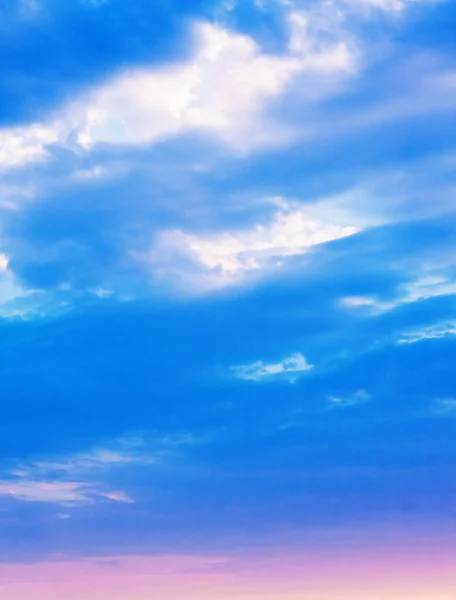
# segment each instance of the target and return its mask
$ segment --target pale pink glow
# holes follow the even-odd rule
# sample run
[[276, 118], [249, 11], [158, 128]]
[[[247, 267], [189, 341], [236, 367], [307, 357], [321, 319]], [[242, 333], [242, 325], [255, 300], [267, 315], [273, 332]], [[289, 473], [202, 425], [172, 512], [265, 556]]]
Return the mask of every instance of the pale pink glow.
[[456, 599], [456, 546], [449, 540], [437, 540], [428, 544], [423, 540], [410, 541], [406, 544], [374, 550], [365, 547], [309, 552], [283, 549], [280, 553], [253, 553], [240, 556], [172, 556], [89, 558], [74, 560], [58, 557], [47, 563], [19, 565], [0, 565], [0, 597], [9, 600], [448, 600]]
[[99, 495], [116, 502], [129, 503], [134, 503], [134, 499], [133, 501], [128, 495], [123, 492], [110, 492], [106, 493], [99, 493]]
[[47, 482], [28, 480], [19, 480], [19, 481], [0, 483], [0, 496], [13, 496], [25, 501], [40, 502], [73, 503], [85, 502], [89, 501], [83, 485], [76, 482]]
[[106, 498], [115, 502], [126, 503], [133, 503], [134, 501], [128, 495], [120, 491], [108, 492], [97, 491], [95, 488], [83, 483], [79, 482], [43, 481], [36, 481], [32, 479], [23, 478], [19, 480], [0, 483], [0, 496], [11, 496], [23, 501], [52, 503], [64, 505], [76, 505], [93, 503], [96, 497]]

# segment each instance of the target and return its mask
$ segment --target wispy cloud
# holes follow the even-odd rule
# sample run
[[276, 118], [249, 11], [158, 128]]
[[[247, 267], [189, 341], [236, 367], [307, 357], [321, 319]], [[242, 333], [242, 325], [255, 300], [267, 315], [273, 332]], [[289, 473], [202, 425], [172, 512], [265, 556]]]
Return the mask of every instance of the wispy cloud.
[[84, 504], [91, 501], [87, 487], [80, 483], [74, 482], [50, 481], [37, 481], [19, 477], [17, 480], [2, 481], [0, 484], [0, 496], [9, 496], [20, 500], [32, 502], [47, 502], [65, 505]]
[[456, 336], [456, 321], [446, 321], [437, 324], [414, 330], [404, 333], [398, 341], [399, 344], [410, 344], [419, 342], [425, 340], [433, 340]]
[[105, 498], [116, 502], [127, 503], [134, 502], [124, 492], [106, 492], [97, 490], [96, 487], [86, 483], [66, 481], [36, 480], [18, 476], [16, 479], [4, 480], [0, 482], [0, 496], [7, 496], [19, 500], [27, 502], [39, 502], [63, 505], [66, 506], [75, 506], [82, 505], [94, 502], [98, 499]]
[[18, 466], [16, 470], [21, 476], [50, 476], [63, 475], [71, 477], [79, 477], [84, 474], [93, 473], [98, 476], [105, 471], [123, 467], [134, 463], [153, 464], [157, 462], [163, 452], [163, 446], [168, 446], [168, 442], [162, 442], [160, 447], [155, 451], [146, 451], [142, 438], [127, 438], [119, 440], [115, 440], [109, 448], [95, 448], [85, 452], [76, 453], [53, 460], [44, 460], [31, 462]]
[[177, 454], [183, 448], [196, 442], [194, 436], [186, 434], [175, 434], [165, 437], [148, 439], [147, 444], [142, 436], [128, 436], [113, 441], [109, 447], [100, 447], [67, 456], [21, 463], [0, 478], [0, 496], [9, 497], [28, 502], [41, 502], [73, 506], [78, 506], [108, 500], [120, 503], [133, 503], [134, 501], [126, 491], [113, 488], [112, 481], [119, 472], [134, 465], [140, 465], [146, 468], [158, 463], [173, 454]]
[[24, 464], [20, 464], [8, 474], [7, 478], [0, 479], [0, 496], [9, 496], [23, 501], [38, 502], [45, 502], [73, 506], [96, 502], [104, 498], [117, 502], [129, 503], [133, 502], [126, 492], [106, 489], [108, 486], [102, 482], [106, 473], [118, 467], [124, 466], [136, 461], [147, 463], [152, 461], [152, 457], [135, 454], [133, 446], [127, 444], [120, 450], [96, 449], [86, 453], [80, 453], [61, 460], [54, 460], [31, 462]]
[[456, 283], [448, 277], [441, 275], [426, 274], [418, 278], [417, 280], [404, 283], [399, 286], [397, 294], [395, 298], [387, 300], [365, 296], [349, 296], [341, 298], [341, 303], [346, 306], [352, 308], [370, 308], [376, 312], [383, 312], [392, 310], [400, 306], [432, 298], [456, 294]]
[[371, 396], [366, 390], [362, 389], [357, 391], [353, 394], [345, 395], [329, 395], [328, 399], [331, 408], [340, 408], [357, 405], [365, 402], [371, 399]]
[[240, 379], [255, 381], [272, 378], [279, 378], [287, 380], [292, 383], [294, 382], [306, 372], [311, 370], [315, 367], [308, 363], [304, 356], [300, 353], [296, 353], [276, 363], [265, 363], [261, 360], [250, 364], [233, 367], [234, 376]]
[[433, 408], [433, 414], [440, 416], [456, 417], [456, 398], [440, 398], [435, 401]]

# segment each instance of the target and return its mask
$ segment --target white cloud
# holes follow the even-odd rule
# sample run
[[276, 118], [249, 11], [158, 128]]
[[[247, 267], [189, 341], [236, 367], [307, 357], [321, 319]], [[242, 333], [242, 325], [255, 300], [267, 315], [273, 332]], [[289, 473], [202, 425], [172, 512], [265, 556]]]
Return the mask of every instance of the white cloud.
[[403, 287], [404, 294], [401, 299], [405, 303], [414, 302], [416, 301], [440, 296], [456, 294], [456, 282], [450, 280], [445, 276], [429, 274], [420, 278], [417, 281], [406, 284]]
[[54, 124], [44, 125], [38, 124], [34, 124], [29, 126], [16, 127], [0, 129], [0, 170], [22, 166], [27, 163], [34, 162], [47, 158], [46, 145], [59, 142], [59, 132], [58, 127]]
[[110, 492], [106, 493], [100, 493], [99, 495], [104, 497], [115, 502], [128, 503], [134, 503], [134, 502], [128, 495], [123, 492]]
[[404, 333], [402, 338], [398, 340], [398, 343], [403, 344], [409, 344], [431, 339], [440, 339], [456, 335], [456, 321], [447, 321], [441, 323]]
[[106, 298], [112, 297], [115, 293], [113, 290], [102, 287], [100, 287], [93, 289], [89, 290], [89, 292], [101, 299]]
[[307, 35], [307, 18], [292, 12], [290, 16], [290, 51], [284, 55], [272, 55], [263, 53], [252, 38], [229, 31], [215, 25], [204, 23], [196, 25], [198, 43], [194, 56], [187, 62], [162, 69], [138, 69], [127, 72], [95, 90], [72, 109], [78, 120], [78, 142], [87, 148], [98, 142], [121, 144], [146, 144], [187, 131], [208, 131], [236, 149], [243, 151], [254, 147], [285, 141], [293, 133], [266, 119], [263, 110], [267, 103], [282, 94], [295, 77], [319, 73], [325, 76], [351, 73], [355, 66], [355, 55], [345, 40], [325, 44]]
[[282, 94], [296, 77], [312, 76], [312, 97], [318, 97], [318, 75], [323, 76], [321, 92], [324, 96], [328, 91], [328, 76], [346, 77], [356, 68], [356, 54], [346, 33], [328, 41], [327, 31], [321, 33], [315, 25], [309, 25], [310, 15], [296, 11], [289, 14], [290, 34], [289, 52], [283, 55], [264, 54], [252, 38], [224, 29], [220, 26], [203, 22], [195, 25], [196, 48], [192, 57], [187, 61], [160, 68], [133, 68], [90, 90], [59, 110], [48, 122], [0, 130], [0, 168], [9, 168], [46, 158], [46, 145], [76, 140], [79, 145], [88, 148], [99, 142], [118, 144], [147, 144], [188, 131], [209, 131], [234, 148], [242, 151], [263, 145], [280, 143], [288, 139], [294, 132], [274, 123], [265, 116], [264, 109], [269, 102]]
[[338, 407], [343, 407], [356, 405], [366, 401], [370, 399], [371, 395], [365, 390], [362, 389], [351, 395], [345, 396], [336, 396], [332, 395], [328, 396], [331, 407], [335, 408]]
[[296, 381], [302, 374], [314, 368], [314, 366], [308, 363], [305, 358], [301, 353], [296, 353], [276, 363], [266, 363], [260, 361], [247, 365], [233, 367], [233, 372], [237, 378], [247, 380], [258, 381], [265, 378], [278, 377], [286, 379], [292, 383]]
[[376, 298], [361, 296], [352, 296], [341, 298], [341, 303], [350, 308], [366, 307], [371, 308], [376, 312], [383, 312], [391, 310], [399, 306], [436, 297], [456, 294], [456, 283], [444, 276], [431, 274], [423, 276], [414, 281], [402, 284], [399, 288], [397, 297], [391, 300], [381, 300]]
[[285, 258], [308, 253], [312, 247], [359, 233], [365, 223], [364, 218], [341, 210], [339, 199], [304, 206], [281, 199], [273, 199], [279, 209], [270, 221], [256, 224], [252, 227], [204, 235], [193, 234], [178, 230], [163, 231], [156, 238], [154, 246], [148, 255], [147, 260], [155, 276], [179, 280], [185, 288], [195, 291], [206, 291], [239, 283], [281, 267]]
[[8, 267], [9, 261], [8, 257], [5, 254], [1, 253], [0, 254], [0, 272], [6, 272]]
[[[314, 130], [315, 120], [290, 127], [267, 116], [267, 107], [297, 84], [301, 105], [312, 104], [339, 91], [341, 85], [347, 78], [360, 70], [369, 39], [363, 40], [352, 20], [369, 19], [373, 8], [389, 13], [403, 12], [411, 2], [404, 0], [336, 0], [328, 3], [281, 2], [288, 14], [289, 36], [288, 51], [277, 55], [265, 53], [251, 37], [231, 31], [219, 25], [203, 22], [195, 23], [195, 50], [188, 60], [159, 68], [132, 68], [94, 87], [58, 109], [48, 121], [27, 126], [0, 129], [0, 169], [6, 169], [48, 158], [46, 146], [50, 144], [66, 144], [89, 148], [100, 142], [115, 144], [149, 144], [177, 135], [194, 131], [209, 133], [238, 151], [246, 151], [272, 144], [281, 144], [300, 135], [321, 135], [325, 123], [317, 124], [318, 132]], [[417, 94], [412, 93], [412, 103], [409, 97], [395, 101], [392, 106], [382, 104], [367, 112], [329, 125], [331, 132], [346, 125], [350, 131], [355, 127], [368, 125], [374, 120], [417, 111], [422, 113], [422, 102], [416, 102]], [[436, 81], [443, 93], [426, 94], [425, 109], [441, 108], [442, 98], [446, 107], [454, 105], [454, 75], [447, 74], [442, 81]], [[430, 88], [427, 81], [423, 89]]]
[[25, 289], [19, 284], [17, 282], [14, 275], [8, 267], [9, 265], [9, 258], [5, 253], [0, 253], [0, 317], [6, 318], [14, 315], [16, 308], [14, 305], [14, 301], [31, 295], [34, 291], [29, 291]]

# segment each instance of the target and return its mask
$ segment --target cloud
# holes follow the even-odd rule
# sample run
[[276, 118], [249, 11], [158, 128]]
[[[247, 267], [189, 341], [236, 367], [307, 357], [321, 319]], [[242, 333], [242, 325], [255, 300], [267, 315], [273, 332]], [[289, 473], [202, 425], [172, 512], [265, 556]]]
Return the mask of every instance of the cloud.
[[34, 463], [31, 467], [31, 471], [48, 472], [80, 473], [95, 470], [100, 470], [113, 467], [130, 464], [139, 459], [132, 454], [109, 450], [100, 449], [87, 453], [82, 453], [74, 455], [63, 461], [41, 461]]
[[279, 198], [272, 201], [278, 206], [278, 210], [269, 222], [258, 223], [249, 228], [204, 235], [193, 234], [178, 230], [163, 231], [156, 236], [155, 245], [147, 256], [147, 261], [156, 277], [174, 278], [191, 291], [207, 291], [243, 282], [281, 268], [286, 258], [306, 254], [315, 246], [354, 235], [360, 231], [365, 222], [363, 217], [338, 210], [339, 199], [304, 206]]
[[142, 445], [134, 438], [117, 441], [118, 449], [98, 448], [88, 452], [75, 454], [61, 460], [41, 460], [18, 464], [9, 474], [9, 478], [0, 479], [0, 496], [10, 496], [24, 501], [37, 502], [45, 502], [73, 506], [81, 505], [94, 502], [103, 498], [122, 503], [130, 503], [134, 501], [123, 491], [104, 491], [106, 486], [100, 482], [116, 468], [139, 462], [143, 464], [149, 464], [156, 461], [153, 457], [142, 453], [137, 448]]
[[28, 289], [22, 286], [11, 271], [8, 268], [3, 275], [0, 271], [0, 319], [24, 320], [46, 316], [50, 314], [58, 315], [70, 308], [70, 304], [63, 299], [46, 294], [43, 290], [35, 289]]
[[385, 127], [396, 122], [409, 120], [413, 123], [425, 114], [432, 116], [439, 113], [446, 114], [451, 114], [456, 98], [456, 71], [452, 64], [448, 64], [445, 58], [426, 57], [417, 56], [398, 65], [396, 75], [389, 81], [383, 82], [383, 88], [390, 90], [385, 97], [366, 104], [357, 111], [353, 111], [343, 120], [339, 132], [351, 135], [358, 128], [367, 130], [381, 126]]
[[[95, 472], [97, 476], [101, 473], [137, 463], [148, 465], [157, 462], [163, 450], [163, 444], [158, 440], [155, 444], [155, 451], [146, 451], [142, 437], [132, 435], [113, 440], [109, 447], [96, 447], [84, 452], [74, 453], [56, 460], [40, 460], [19, 465], [15, 471], [21, 476], [34, 477], [64, 476], [77, 477]], [[172, 443], [172, 440], [167, 440], [165, 446]]]
[[109, 492], [107, 493], [100, 493], [100, 496], [102, 496], [106, 498], [115, 502], [128, 503], [134, 503], [134, 502], [128, 495], [123, 492]]
[[[36, 296], [40, 294], [35, 290], [27, 290], [19, 283], [14, 275], [8, 267], [9, 263], [8, 257], [4, 254], [0, 254], [0, 318], [25, 317], [29, 311], [26, 307], [26, 304], [30, 306], [31, 312], [35, 312], [35, 304]], [[33, 310], [31, 307], [33, 305]]]
[[38, 502], [62, 505], [65, 506], [78, 506], [92, 503], [101, 498], [105, 498], [116, 502], [125, 503], [130, 503], [134, 502], [124, 492], [107, 492], [99, 491], [89, 484], [80, 482], [41, 480], [28, 479], [19, 475], [16, 479], [0, 481], [0, 496], [9, 497], [26, 502]]
[[[105, 498], [115, 502], [126, 503], [134, 502], [124, 491], [105, 491], [105, 486], [98, 480], [107, 470], [111, 470], [115, 467], [131, 463], [136, 459], [127, 453], [99, 449], [88, 453], [76, 455], [64, 461], [40, 461], [20, 464], [9, 473], [9, 478], [0, 478], [0, 496], [7, 496], [28, 502], [42, 502], [72, 506], [76, 506], [93, 503]], [[94, 470], [96, 474], [95, 481], [93, 475]]]
[[364, 5], [367, 7], [377, 8], [383, 10], [387, 12], [399, 12], [403, 10], [407, 4], [407, 0], [354, 0], [353, 4], [357, 4]]
[[277, 377], [285, 379], [292, 383], [296, 381], [302, 374], [313, 369], [313, 365], [309, 364], [301, 353], [296, 353], [276, 363], [266, 363], [260, 361], [247, 365], [233, 367], [233, 372], [237, 378], [246, 380], [259, 381], [265, 378], [275, 378]]
[[91, 501], [86, 488], [83, 484], [72, 482], [57, 482], [26, 480], [27, 479], [15, 481], [13, 480], [7, 481], [0, 482], [0, 496], [10, 496], [19, 500], [30, 502], [47, 502], [65, 505], [84, 504]]
[[112, 481], [118, 473], [139, 465], [146, 469], [163, 461], [165, 456], [169, 458], [172, 454], [177, 453], [181, 447], [194, 443], [194, 436], [172, 434], [161, 438], [147, 439], [147, 448], [144, 437], [131, 435], [114, 440], [109, 448], [98, 447], [86, 452], [81, 452], [58, 458], [17, 463], [16, 467], [0, 478], [0, 496], [9, 497], [28, 502], [40, 502], [73, 506], [97, 503], [105, 499], [120, 503], [133, 503], [134, 501], [125, 491], [112, 489]]
[[456, 398], [440, 398], [435, 401], [433, 408], [433, 414], [440, 416], [456, 416]]
[[289, 137], [291, 132], [283, 131], [272, 123], [265, 121], [262, 112], [266, 103], [283, 93], [294, 77], [306, 72], [349, 73], [353, 68], [354, 60], [348, 48], [343, 44], [318, 50], [313, 41], [306, 38], [305, 30], [306, 22], [293, 14], [289, 53], [285, 57], [263, 54], [252, 38], [227, 31], [216, 25], [202, 24], [197, 26], [197, 49], [192, 60], [161, 72], [142, 70], [130, 72], [100, 88], [87, 98], [78, 135], [78, 142], [87, 148], [98, 142], [137, 144], [149, 143], [187, 131], [209, 131], [237, 150], [247, 150], [259, 145], [275, 144]]
[[371, 399], [371, 396], [366, 390], [362, 389], [351, 395], [338, 396], [330, 395], [328, 396], [328, 400], [332, 408], [344, 407], [357, 405]]
[[[283, 144], [299, 137], [306, 139], [320, 137], [325, 128], [315, 115], [304, 115], [297, 124], [270, 114], [269, 109], [291, 89], [302, 106], [312, 106], [322, 100], [334, 97], [348, 78], [361, 70], [366, 49], [370, 42], [357, 27], [371, 18], [369, 11], [359, 11], [359, 7], [378, 8], [390, 14], [404, 10], [411, 3], [399, 0], [356, 0], [331, 3], [327, 6], [316, 4], [284, 3], [282, 7], [288, 35], [286, 51], [275, 54], [264, 52], [254, 38], [206, 21], [194, 22], [194, 48], [190, 58], [162, 66], [128, 66], [120, 73], [72, 94], [72, 99], [55, 108], [47, 119], [22, 126], [7, 127], [0, 130], [0, 169], [7, 169], [50, 158], [49, 146], [56, 145], [89, 150], [99, 143], [122, 145], [148, 145], [183, 134], [209, 134], [236, 151], [242, 152]], [[454, 74], [446, 69], [423, 79], [418, 90], [406, 91], [405, 96], [364, 110], [355, 110], [350, 117], [337, 115], [331, 120], [325, 112], [324, 120], [332, 134], [339, 130], [369, 126], [374, 122], [452, 106], [454, 98]], [[437, 86], [441, 92], [430, 95], [420, 92]], [[416, 103], [417, 96], [426, 100]]]
[[425, 340], [433, 340], [445, 338], [456, 335], [456, 321], [447, 321], [404, 333], [402, 338], [398, 340], [398, 344], [410, 344], [419, 342]]
[[45, 315], [51, 312], [58, 314], [66, 303], [57, 299], [49, 297], [42, 290], [36, 289], [28, 289], [22, 285], [11, 269], [9, 263], [9, 258], [6, 254], [0, 253], [0, 319], [26, 319]]
[[47, 158], [46, 146], [60, 141], [59, 130], [55, 125], [46, 125], [35, 124], [27, 126], [0, 129], [0, 171], [20, 166]]
[[[328, 77], [345, 77], [354, 71], [356, 63], [355, 52], [345, 37], [326, 43], [315, 28], [309, 33], [309, 17], [305, 13], [291, 12], [288, 17], [290, 34], [288, 52], [283, 55], [265, 54], [251, 37], [230, 31], [218, 25], [202, 22], [195, 25], [196, 48], [192, 57], [187, 61], [160, 68], [131, 68], [90, 90], [54, 113], [54, 117], [46, 122], [0, 130], [0, 168], [11, 168], [48, 157], [46, 147], [52, 144], [77, 144], [87, 149], [100, 142], [112, 144], [150, 144], [185, 132], [196, 131], [211, 133], [236, 150], [244, 151], [260, 146], [281, 143], [293, 137], [293, 130], [279, 125], [266, 117], [264, 110], [267, 104], [282, 94], [296, 77], [307, 76], [312, 78], [312, 96], [327, 95]], [[318, 86], [318, 75], [323, 78], [322, 85]]]
[[429, 273], [420, 277], [416, 280], [403, 283], [399, 286], [398, 293], [394, 299], [388, 300], [380, 300], [376, 298], [364, 296], [349, 296], [341, 298], [341, 303], [345, 306], [351, 308], [370, 308], [377, 312], [384, 312], [392, 310], [402, 305], [410, 304], [415, 302], [443, 296], [456, 294], [456, 283], [447, 276], [439, 275]]

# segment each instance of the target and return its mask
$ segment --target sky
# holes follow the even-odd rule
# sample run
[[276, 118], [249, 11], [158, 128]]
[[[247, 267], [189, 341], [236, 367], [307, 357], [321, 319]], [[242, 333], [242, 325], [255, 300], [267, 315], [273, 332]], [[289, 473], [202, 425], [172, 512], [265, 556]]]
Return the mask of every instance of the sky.
[[0, 597], [15, 600], [454, 600], [456, 596], [456, 370], [456, 5], [447, 0], [10, 0], [0, 2]]

